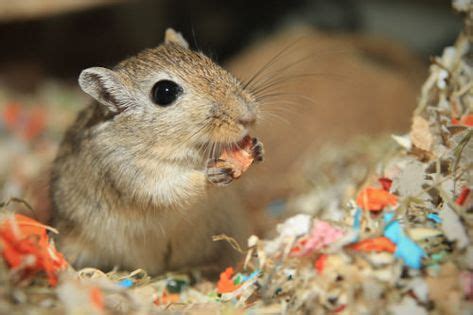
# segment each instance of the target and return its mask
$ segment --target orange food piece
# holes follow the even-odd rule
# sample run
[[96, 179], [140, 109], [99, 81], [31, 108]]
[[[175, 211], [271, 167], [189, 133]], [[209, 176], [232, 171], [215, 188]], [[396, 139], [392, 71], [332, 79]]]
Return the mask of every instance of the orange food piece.
[[225, 271], [220, 274], [220, 276], [219, 280], [217, 284], [217, 292], [221, 294], [224, 293], [229, 293], [234, 291], [240, 287], [240, 285], [235, 285], [232, 279], [233, 273], [234, 275], [234, 270], [232, 267], [228, 267]]
[[350, 246], [353, 249], [358, 251], [367, 252], [375, 251], [376, 252], [386, 251], [392, 253], [394, 253], [396, 249], [396, 245], [386, 237], [378, 237], [376, 238], [366, 239], [358, 242]]
[[374, 211], [379, 211], [389, 205], [394, 206], [397, 204], [397, 197], [391, 194], [383, 189], [380, 189], [372, 187], [367, 187], [361, 191], [358, 195], [356, 199], [358, 206], [365, 210]]
[[67, 267], [67, 263], [62, 255], [50, 244], [46, 230], [46, 226], [28, 217], [18, 214], [14, 216], [6, 219], [0, 223], [0, 240], [2, 255], [10, 268], [20, 270], [23, 278], [30, 277], [41, 271], [45, 272], [51, 286], [57, 285], [57, 272]]
[[237, 146], [233, 146], [229, 149], [224, 150], [219, 158], [220, 162], [217, 162], [217, 167], [219, 163], [227, 163], [231, 165], [234, 171], [233, 176], [234, 178], [238, 178], [250, 167], [253, 162], [254, 158], [251, 152], [252, 140], [250, 136], [246, 136]]

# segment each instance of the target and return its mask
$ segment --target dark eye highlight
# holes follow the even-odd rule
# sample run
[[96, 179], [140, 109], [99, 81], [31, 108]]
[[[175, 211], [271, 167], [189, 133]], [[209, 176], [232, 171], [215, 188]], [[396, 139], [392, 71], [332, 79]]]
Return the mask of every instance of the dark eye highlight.
[[161, 80], [154, 84], [151, 93], [152, 101], [156, 104], [160, 106], [168, 106], [175, 102], [178, 97], [182, 94], [183, 90], [181, 86], [174, 82], [170, 80]]

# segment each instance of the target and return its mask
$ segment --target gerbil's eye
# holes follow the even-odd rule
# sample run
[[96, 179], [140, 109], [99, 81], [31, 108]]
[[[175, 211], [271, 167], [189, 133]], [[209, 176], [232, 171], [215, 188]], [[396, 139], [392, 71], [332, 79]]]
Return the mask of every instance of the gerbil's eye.
[[168, 80], [161, 80], [156, 83], [153, 87], [151, 93], [152, 98], [153, 102], [160, 106], [168, 106], [172, 104], [178, 97], [183, 91], [182, 87], [172, 81]]

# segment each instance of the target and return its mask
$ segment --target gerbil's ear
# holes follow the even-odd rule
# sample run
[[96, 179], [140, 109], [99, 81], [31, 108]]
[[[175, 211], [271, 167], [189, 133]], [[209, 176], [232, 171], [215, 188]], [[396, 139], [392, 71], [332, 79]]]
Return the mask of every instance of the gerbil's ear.
[[187, 49], [189, 48], [189, 44], [188, 43], [183, 37], [181, 33], [177, 32], [173, 29], [172, 28], [168, 28], [165, 32], [165, 43], [174, 43]]
[[125, 86], [117, 73], [106, 68], [98, 67], [92, 67], [82, 71], [79, 77], [79, 84], [82, 90], [107, 107], [111, 112], [121, 112], [130, 104], [131, 97], [127, 91], [126, 86]]

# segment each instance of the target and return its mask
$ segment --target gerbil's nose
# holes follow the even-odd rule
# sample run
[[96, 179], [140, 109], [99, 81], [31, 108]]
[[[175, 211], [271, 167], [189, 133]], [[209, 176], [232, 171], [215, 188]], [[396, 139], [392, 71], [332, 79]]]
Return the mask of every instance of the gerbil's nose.
[[247, 112], [239, 117], [238, 122], [245, 127], [250, 126], [254, 124], [256, 120], [256, 114], [252, 111], [247, 111]]
[[248, 102], [240, 101], [240, 115], [238, 119], [238, 123], [245, 127], [248, 127], [252, 125], [256, 122], [257, 116], [254, 104], [252, 104]]

